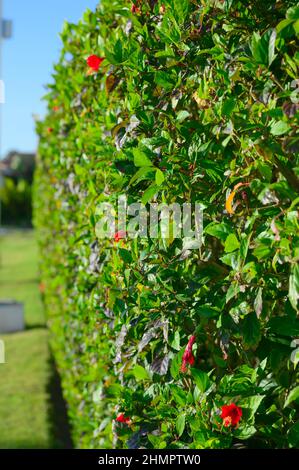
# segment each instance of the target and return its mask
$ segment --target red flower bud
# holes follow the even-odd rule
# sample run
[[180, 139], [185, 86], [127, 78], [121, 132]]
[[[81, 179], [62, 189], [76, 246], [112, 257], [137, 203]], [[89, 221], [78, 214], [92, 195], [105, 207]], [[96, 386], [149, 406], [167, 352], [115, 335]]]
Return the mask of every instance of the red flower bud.
[[113, 241], [118, 242], [122, 239], [126, 238], [126, 232], [122, 230], [120, 232], [119, 230], [116, 234], [115, 232], [114, 239], [115, 240]]
[[187, 364], [193, 366], [195, 362], [195, 358], [192, 351], [192, 347], [195, 341], [196, 341], [196, 337], [193, 335], [192, 335], [189, 340], [182, 358], [182, 361], [181, 372], [186, 372], [187, 370]]
[[91, 70], [92, 69], [94, 71], [98, 71], [100, 66], [104, 60], [105, 59], [96, 55], [92, 55], [87, 58], [87, 63]]
[[134, 14], [140, 14], [141, 12], [140, 8], [138, 7], [134, 4], [132, 4], [131, 8], [131, 12]]
[[125, 417], [125, 416], [122, 412], [116, 419], [117, 422], [125, 424], [129, 424], [131, 421], [132, 420], [128, 417]]
[[223, 419], [223, 423], [224, 427], [228, 427], [232, 426], [233, 427], [237, 426], [242, 416], [242, 409], [233, 403], [231, 404], [222, 406], [222, 410], [221, 417]]
[[243, 200], [246, 201], [247, 201], [248, 197], [247, 199], [247, 193], [244, 191], [242, 191], [241, 194]]

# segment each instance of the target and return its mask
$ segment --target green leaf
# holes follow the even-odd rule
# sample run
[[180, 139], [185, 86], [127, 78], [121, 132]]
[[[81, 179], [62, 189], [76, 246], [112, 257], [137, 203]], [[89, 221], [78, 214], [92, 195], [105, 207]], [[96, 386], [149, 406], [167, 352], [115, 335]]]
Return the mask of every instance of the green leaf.
[[265, 397], [264, 395], [254, 395], [256, 396], [252, 396], [247, 399], [247, 402], [251, 412], [251, 417], [254, 416], [262, 401]]
[[286, 18], [293, 21], [299, 20], [299, 6], [295, 6], [290, 8], [287, 10]]
[[159, 186], [163, 184], [162, 183], [166, 180], [165, 179], [163, 172], [159, 169], [157, 169], [155, 177], [156, 184]]
[[155, 195], [158, 191], [158, 186], [154, 185], [152, 186], [150, 186], [144, 193], [141, 200], [142, 204], [146, 205]]
[[291, 273], [289, 280], [289, 299], [292, 306], [296, 311], [297, 309], [297, 305], [299, 297], [299, 264], [296, 264], [292, 266]]
[[[172, 342], [171, 343], [171, 347], [177, 351], [180, 351], [181, 347], [180, 346], [180, 333], [177, 329], [174, 334], [174, 338]], [[173, 364], [173, 361], [172, 362]]]
[[184, 350], [182, 350], [177, 354], [175, 355], [171, 363], [170, 371], [171, 375], [176, 380], [179, 375], [182, 363], [182, 357], [184, 353]]
[[204, 229], [204, 233], [208, 234], [217, 238], [224, 242], [232, 231], [231, 227], [227, 224], [223, 222], [221, 223], [216, 223], [214, 222], [210, 224]]
[[118, 62], [122, 62], [123, 58], [123, 49], [122, 42], [119, 38], [115, 43], [114, 48], [114, 52], [115, 58], [116, 58]]
[[174, 80], [172, 80], [170, 74], [167, 72], [162, 71], [158, 71], [155, 75], [155, 83], [163, 88], [167, 91], [169, 91], [173, 89], [175, 84]]
[[243, 236], [241, 240], [239, 253], [240, 257], [240, 261], [244, 264], [245, 263], [248, 252], [249, 247], [252, 235], [252, 233], [248, 234], [243, 234]]
[[268, 324], [269, 329], [270, 328], [271, 333], [275, 333], [278, 335], [291, 336], [295, 336], [299, 335], [299, 320], [295, 318], [291, 318], [287, 315], [283, 316], [274, 318], [271, 318]]
[[245, 426], [238, 430], [237, 430], [235, 434], [237, 438], [242, 440], [246, 440], [253, 436], [256, 432], [257, 431], [255, 427], [253, 426]]
[[261, 37], [259, 33], [253, 33], [251, 44], [251, 50], [253, 57], [258, 64], [266, 66], [270, 66], [275, 58], [275, 52], [276, 30], [272, 29], [267, 30]]
[[232, 252], [233, 253], [229, 253], [221, 257], [220, 260], [225, 264], [226, 264], [234, 269], [237, 269], [238, 265], [238, 253]]
[[240, 244], [235, 234], [230, 234], [227, 238], [225, 242], [224, 249], [226, 253], [229, 253], [234, 251], [238, 249], [240, 245]]
[[291, 444], [292, 446], [297, 448], [299, 445], [299, 421], [298, 421], [289, 429], [288, 436], [288, 440]]
[[172, 46], [166, 45], [164, 50], [161, 50], [155, 53], [154, 56], [157, 57], [163, 57], [167, 58], [169, 57], [173, 58], [175, 57], [175, 53], [171, 47]]
[[149, 380], [149, 375], [145, 368], [139, 365], [136, 365], [131, 372], [132, 376], [133, 374], [137, 380]]
[[286, 399], [284, 405], [284, 407], [286, 407], [291, 404], [291, 403], [299, 398], [299, 386], [296, 386], [295, 388], [291, 390]]
[[277, 25], [276, 30], [279, 38], [279, 35], [280, 37], [282, 31], [283, 31], [289, 26], [293, 23], [293, 21], [289, 19], [284, 19]]
[[182, 110], [178, 112], [176, 120], [179, 122], [182, 122], [190, 116], [190, 113], [188, 111]]
[[198, 369], [192, 368], [191, 367], [191, 372], [195, 382], [200, 391], [203, 393], [209, 388], [210, 381], [209, 377], [207, 373]]
[[131, 263], [132, 261], [132, 256], [130, 252], [130, 251], [127, 250], [122, 248], [118, 248], [118, 252], [121, 257], [125, 263]]
[[173, 397], [177, 404], [181, 406], [185, 406], [187, 402], [187, 396], [186, 394], [181, 388], [174, 384], [172, 384], [169, 386]]
[[275, 53], [276, 32], [275, 30], [272, 30], [271, 34], [269, 35], [268, 50], [268, 65], [270, 66], [274, 60], [276, 56]]
[[[297, 348], [293, 350], [291, 355], [291, 359], [294, 365], [295, 368], [299, 362], [299, 348]], [[295, 346], [297, 345], [296, 343]]]
[[251, 313], [246, 316], [243, 322], [243, 329], [242, 327], [244, 341], [245, 345], [249, 347], [255, 346], [260, 341], [261, 335], [260, 327], [260, 323], [256, 315], [256, 313]]
[[[293, 24], [293, 28], [295, 32], [295, 33], [298, 37], [299, 33], [299, 20], [296, 20]], [[293, 76], [296, 77], [296, 75]]]
[[271, 126], [270, 130], [271, 134], [275, 136], [279, 136], [287, 133], [290, 129], [290, 127], [286, 122], [282, 121], [275, 121]]
[[150, 159], [138, 148], [134, 148], [133, 150], [134, 160], [134, 165], [137, 167], [149, 167], [153, 165]]
[[178, 23], [179, 24], [183, 23], [185, 20], [188, 14], [188, 12], [190, 8], [190, 1], [188, 0], [172, 0], [173, 8], [173, 13]]
[[160, 435], [156, 435], [149, 433], [147, 435], [148, 439], [152, 445], [154, 449], [164, 449], [166, 446], [166, 442], [162, 440]]
[[261, 288], [259, 288], [255, 299], [254, 302], [254, 308], [256, 313], [258, 317], [260, 316], [262, 312], [263, 302], [262, 295], [263, 289]]
[[144, 180], [152, 180], [153, 178], [154, 172], [155, 170], [153, 166], [147, 167], [146, 166], [140, 168], [131, 179], [129, 183], [129, 187], [131, 185], [135, 185]]
[[185, 427], [186, 421], [186, 417], [184, 413], [178, 416], [176, 422], [176, 429], [179, 436], [179, 437], [183, 434]]
[[206, 318], [210, 318], [217, 317], [220, 315], [220, 311], [218, 308], [210, 306], [211, 305], [196, 305], [195, 308], [195, 312], [201, 317]]
[[272, 251], [271, 248], [271, 240], [268, 240], [266, 239], [262, 242], [258, 242], [257, 245], [253, 251], [253, 255], [259, 260], [266, 258], [270, 256]]
[[169, 12], [168, 14], [164, 16], [162, 23], [162, 24], [157, 25], [157, 30], [159, 35], [163, 37], [163, 38], [166, 44], [170, 42], [175, 44], [178, 45], [181, 38], [181, 31], [175, 19], [171, 13]]
[[240, 292], [240, 288], [238, 284], [236, 283], [232, 283], [229, 287], [226, 294], [226, 303], [227, 303]]
[[108, 61], [114, 65], [117, 65], [123, 62], [125, 59], [123, 56], [123, 52], [122, 43], [120, 39], [118, 39], [115, 43], [114, 45], [113, 52], [107, 48], [103, 49], [105, 50], [105, 56]]
[[227, 117], [229, 117], [231, 116], [233, 111], [236, 106], [236, 100], [232, 98], [227, 98], [229, 99], [225, 100], [222, 106], [222, 114]]

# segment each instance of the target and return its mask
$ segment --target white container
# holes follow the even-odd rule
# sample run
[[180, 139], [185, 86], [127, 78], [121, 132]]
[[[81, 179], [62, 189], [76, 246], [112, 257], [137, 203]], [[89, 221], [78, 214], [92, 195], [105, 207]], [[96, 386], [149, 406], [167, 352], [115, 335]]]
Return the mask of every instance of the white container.
[[9, 333], [13, 332], [22, 331], [25, 329], [24, 310], [24, 304], [13, 301], [0, 301], [0, 333]]

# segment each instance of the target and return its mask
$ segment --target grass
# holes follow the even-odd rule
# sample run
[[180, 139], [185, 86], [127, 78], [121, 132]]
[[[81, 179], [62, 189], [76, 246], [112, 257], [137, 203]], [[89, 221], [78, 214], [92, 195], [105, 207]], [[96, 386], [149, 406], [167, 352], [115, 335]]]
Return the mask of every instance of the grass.
[[38, 289], [38, 251], [33, 231], [10, 231], [8, 234], [0, 238], [0, 299], [12, 298], [25, 303], [25, 312], [26, 324], [28, 327], [41, 326], [45, 327], [45, 319], [42, 305]]
[[0, 364], [0, 448], [12, 448], [16, 449], [33, 448], [55, 448], [70, 447], [70, 441], [66, 425], [64, 405], [61, 396], [58, 377], [56, 373], [48, 346], [48, 334], [38, 287], [38, 268], [37, 245], [32, 231], [12, 231], [0, 237], [0, 299], [12, 299], [24, 302], [25, 309], [26, 331], [8, 335], [0, 335], [0, 339], [4, 340], [6, 364]]

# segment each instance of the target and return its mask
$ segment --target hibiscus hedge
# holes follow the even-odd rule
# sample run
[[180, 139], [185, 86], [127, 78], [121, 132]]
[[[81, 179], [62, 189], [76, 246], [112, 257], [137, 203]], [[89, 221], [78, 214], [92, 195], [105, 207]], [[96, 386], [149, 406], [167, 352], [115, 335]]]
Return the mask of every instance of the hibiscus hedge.
[[[52, 345], [62, 380], [77, 447], [224, 448], [242, 444], [247, 447], [295, 447], [299, 445], [298, 396], [298, 301], [299, 297], [298, 176], [298, 52], [299, 10], [295, 1], [179, 0], [148, 1], [102, 0], [95, 12], [87, 11], [79, 24], [66, 24], [62, 32], [63, 48], [47, 97], [49, 113], [37, 126], [40, 140], [35, 189], [35, 220], [40, 239], [42, 288], [52, 334]], [[204, 207], [202, 248], [192, 249], [180, 239], [124, 238], [124, 234], [104, 240], [98, 236], [99, 205], [103, 202], [115, 203], [120, 194], [126, 194], [130, 202], [200, 203]]]

